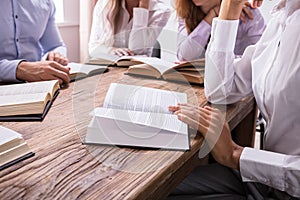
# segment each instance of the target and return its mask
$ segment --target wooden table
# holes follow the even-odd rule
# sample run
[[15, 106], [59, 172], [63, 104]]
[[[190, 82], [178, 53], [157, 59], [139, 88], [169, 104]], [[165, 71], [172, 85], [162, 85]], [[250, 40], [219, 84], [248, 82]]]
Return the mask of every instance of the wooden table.
[[[71, 83], [68, 88], [62, 90], [43, 122], [9, 122], [0, 124], [23, 134], [24, 138], [36, 155], [31, 158], [19, 163], [0, 172], [0, 199], [106, 199], [164, 199], [174, 188], [199, 162], [198, 153], [203, 140], [201, 137], [191, 134], [191, 150], [186, 152], [178, 151], [151, 150], [105, 146], [88, 146], [82, 144], [82, 139], [90, 119], [89, 113], [94, 107], [101, 106], [110, 83], [115, 82], [139, 85], [188, 93], [188, 102], [195, 104], [203, 105], [207, 103], [204, 96], [203, 87], [167, 82], [160, 80], [146, 79], [124, 75], [125, 68], [110, 68], [109, 72]], [[234, 136], [242, 145], [251, 145], [256, 108], [252, 95], [242, 101], [226, 108], [227, 118], [233, 131]], [[246, 126], [246, 130], [240, 128]], [[239, 130], [244, 130], [241, 134]]]

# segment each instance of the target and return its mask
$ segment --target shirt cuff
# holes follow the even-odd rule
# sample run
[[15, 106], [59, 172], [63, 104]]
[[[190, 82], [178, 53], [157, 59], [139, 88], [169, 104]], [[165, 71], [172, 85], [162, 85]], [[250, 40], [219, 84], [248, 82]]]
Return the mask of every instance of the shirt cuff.
[[25, 61], [23, 60], [18, 60], [8, 61], [6, 60], [1, 62], [1, 67], [0, 71], [1, 73], [0, 78], [0, 82], [21, 82], [17, 79], [16, 75], [16, 71], [18, 66], [21, 61]]
[[248, 182], [258, 182], [272, 187], [276, 186], [277, 189], [284, 190], [284, 181], [285, 179], [284, 174], [284, 170], [285, 155], [277, 153], [254, 149], [245, 147], [243, 151], [240, 158], [240, 170], [243, 181]]
[[216, 51], [220, 51], [224, 52], [233, 51], [234, 49], [236, 38], [239, 22], [239, 20], [222, 20], [218, 18], [214, 18], [212, 24], [212, 28], [211, 41], [210, 39], [211, 45], [211, 50]]
[[143, 28], [148, 27], [148, 25], [149, 11], [147, 9], [143, 8], [134, 8], [133, 11], [133, 17], [134, 15], [133, 22], [133, 28]]

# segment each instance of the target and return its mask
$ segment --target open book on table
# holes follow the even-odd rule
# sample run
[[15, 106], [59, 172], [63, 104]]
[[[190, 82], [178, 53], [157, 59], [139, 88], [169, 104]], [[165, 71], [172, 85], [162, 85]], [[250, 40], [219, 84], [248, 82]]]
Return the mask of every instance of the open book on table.
[[83, 64], [71, 62], [71, 63], [68, 64], [68, 67], [70, 67], [70, 79], [72, 80], [81, 79], [86, 77], [91, 76], [98, 74], [104, 73], [108, 68], [107, 66], [103, 65], [95, 65]]
[[142, 58], [143, 63], [141, 64], [133, 65], [128, 68], [127, 74], [135, 75], [139, 75], [151, 77], [156, 78], [161, 78], [165, 80], [184, 82], [187, 82], [195, 84], [204, 84], [204, 74], [205, 60], [203, 59], [181, 62], [180, 64], [176, 64], [162, 60], [157, 58], [150, 57], [148, 58]]
[[87, 61], [85, 62], [86, 64], [103, 65], [111, 66], [126, 67], [137, 64], [142, 64], [143, 62], [139, 59], [147, 57], [145, 55], [127, 56], [119, 56], [111, 54], [107, 54], [103, 53], [101, 54], [99, 54], [97, 58], [91, 58]]
[[10, 129], [0, 126], [0, 170], [2, 170], [16, 163], [21, 161], [34, 155], [34, 154], [29, 148], [27, 144], [22, 137], [22, 135]]
[[45, 116], [50, 108], [53, 101], [58, 94], [60, 86], [58, 80], [54, 80], [50, 81], [46, 81], [26, 83], [15, 84], [9, 85], [4, 85], [0, 86], [0, 121], [39, 121], [43, 120]]
[[87, 129], [87, 132], [84, 143], [87, 144], [96, 144], [119, 145], [145, 147], [180, 150], [187, 150], [190, 148], [188, 131], [187, 125], [178, 119], [177, 116], [168, 111], [168, 105], [175, 105], [180, 102], [185, 104], [187, 101], [187, 97], [185, 93], [174, 92], [170, 91], [137, 86], [112, 83], [110, 86], [105, 99], [103, 107], [94, 109], [93, 117]]

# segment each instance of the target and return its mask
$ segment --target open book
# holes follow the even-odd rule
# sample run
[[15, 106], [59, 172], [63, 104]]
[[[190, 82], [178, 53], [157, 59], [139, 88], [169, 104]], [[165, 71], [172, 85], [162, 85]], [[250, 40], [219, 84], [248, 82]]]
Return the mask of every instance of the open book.
[[128, 70], [127, 74], [135, 75], [139, 75], [151, 77], [156, 78], [161, 78], [165, 80], [178, 81], [183, 82], [187, 82], [197, 84], [204, 84], [204, 74], [205, 60], [203, 59], [196, 60], [183, 62], [179, 64], [176, 64], [152, 57], [153, 58], [143, 58], [143, 64], [139, 64], [130, 66]]
[[102, 53], [104, 54], [99, 54], [97, 58], [91, 58], [87, 61], [85, 62], [86, 64], [103, 65], [107, 65], [107, 66], [111, 65], [121, 67], [126, 67], [137, 64], [142, 64], [143, 62], [139, 59], [147, 57], [145, 55], [127, 56], [119, 56], [111, 54], [106, 54]]
[[107, 66], [101, 65], [95, 65], [83, 64], [71, 62], [71, 63], [68, 64], [68, 67], [70, 67], [70, 79], [73, 80], [77, 79], [81, 79], [85, 77], [94, 75], [103, 73], [108, 69]]
[[168, 105], [175, 105], [180, 102], [185, 104], [187, 101], [187, 97], [185, 93], [181, 93], [138, 86], [120, 84], [112, 83], [106, 95], [103, 107], [94, 109], [93, 117], [87, 129], [87, 132], [84, 143], [89, 144], [98, 144], [119, 145], [145, 147], [182, 150], [187, 150], [190, 148], [189, 141], [188, 129], [187, 125], [178, 119], [177, 116], [168, 111]]
[[0, 170], [2, 170], [18, 162], [30, 157], [34, 155], [34, 153], [30, 151], [30, 150], [27, 144], [22, 137], [22, 135], [10, 129], [0, 126]]
[[28, 83], [24, 83], [0, 86], [0, 121], [27, 121], [36, 120], [40, 121], [43, 120], [49, 109], [53, 101], [57, 95], [59, 91], [60, 86], [58, 80], [54, 80], [50, 81], [45, 81]]

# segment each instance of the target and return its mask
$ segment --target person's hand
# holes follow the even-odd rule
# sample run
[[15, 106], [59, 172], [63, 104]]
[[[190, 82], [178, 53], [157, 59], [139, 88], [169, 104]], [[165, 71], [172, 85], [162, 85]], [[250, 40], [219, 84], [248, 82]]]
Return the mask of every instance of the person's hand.
[[139, 0], [139, 7], [142, 8], [149, 9], [149, 1], [151, 0]]
[[[219, 16], [220, 19], [229, 20], [238, 20], [242, 12], [242, 10], [245, 4], [247, 4], [248, 0], [222, 0]], [[252, 8], [256, 8], [261, 6], [263, 0], [252, 0], [252, 2], [250, 4]]]
[[246, 22], [250, 19], [251, 20], [253, 19], [253, 15], [249, 8], [251, 7], [251, 4], [248, 2], [247, 1], [243, 7], [242, 11], [240, 15], [240, 19], [244, 22]]
[[17, 79], [30, 82], [46, 80], [59, 80], [60, 85], [61, 84], [70, 82], [69, 73], [70, 68], [62, 66], [62, 65], [54, 61], [50, 61], [30, 62], [26, 62], [24, 61], [19, 64], [17, 68], [16, 75]]
[[118, 56], [133, 56], [134, 54], [130, 49], [126, 48], [115, 48], [114, 50], [113, 48], [113, 52], [112, 50], [113, 54], [114, 54]]
[[55, 61], [60, 64], [64, 66], [67, 66], [69, 61], [68, 60], [67, 58], [60, 54], [61, 53], [50, 51], [52, 52], [49, 52], [47, 57], [46, 60], [51, 61]]
[[243, 147], [239, 146], [232, 141], [231, 137], [231, 133], [228, 125], [225, 120], [225, 116], [221, 112], [220, 110], [212, 108], [207, 106], [203, 108], [189, 105], [185, 104], [178, 104], [178, 106], [169, 106], [169, 110], [174, 112], [178, 117], [178, 119], [186, 123], [191, 127], [199, 131], [205, 139], [208, 144], [212, 150], [211, 152], [216, 161], [223, 165], [236, 169], [240, 168], [239, 167], [239, 162], [240, 156], [243, 150]]
[[218, 17], [220, 8], [220, 6], [216, 6], [212, 8], [207, 14], [204, 18], [204, 19], [207, 23], [211, 25], [212, 23], [213, 18]]

